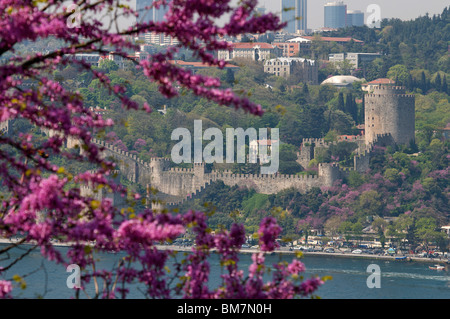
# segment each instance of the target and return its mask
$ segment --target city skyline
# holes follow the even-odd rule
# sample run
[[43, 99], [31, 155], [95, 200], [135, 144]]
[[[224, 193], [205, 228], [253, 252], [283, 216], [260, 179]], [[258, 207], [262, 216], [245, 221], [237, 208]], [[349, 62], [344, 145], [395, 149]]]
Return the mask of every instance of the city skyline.
[[[346, 4], [349, 11], [361, 10], [365, 15], [365, 20], [370, 13], [367, 9], [369, 5], [374, 4], [379, 5], [381, 9], [381, 18], [397, 18], [403, 20], [413, 20], [428, 13], [430, 15], [441, 14], [444, 9], [448, 5], [445, 0], [432, 0], [425, 2], [418, 0], [398, 0], [394, 2], [390, 0], [345, 0], [344, 3]], [[312, 30], [319, 29], [324, 27], [324, 5], [329, 2], [333, 2], [335, 0], [309, 0], [307, 10], [307, 27]], [[280, 14], [280, 0], [258, 0], [258, 7], [264, 7], [266, 13], [271, 12], [276, 14]], [[128, 27], [136, 21], [135, 19], [120, 19], [124, 28]], [[132, 7], [136, 8], [137, 2], [142, 0], [131, 1]], [[238, 0], [234, 0], [233, 3], [236, 4]]]
[[[425, 2], [418, 0], [398, 0], [394, 2], [390, 0], [344, 0], [348, 10], [359, 10], [365, 13], [366, 17], [369, 13], [367, 9], [369, 5], [374, 4], [379, 5], [381, 9], [381, 18], [397, 18], [403, 20], [412, 20], [424, 15], [427, 13], [431, 16], [435, 14], [441, 14], [444, 9], [448, 4], [445, 0], [432, 0]], [[316, 0], [314, 1], [309, 1], [307, 10], [308, 28], [311, 29], [318, 29], [324, 27], [324, 5], [329, 2], [333, 2], [333, 0]], [[268, 0], [259, 0], [259, 6], [265, 7], [267, 12], [279, 13], [278, 1]]]

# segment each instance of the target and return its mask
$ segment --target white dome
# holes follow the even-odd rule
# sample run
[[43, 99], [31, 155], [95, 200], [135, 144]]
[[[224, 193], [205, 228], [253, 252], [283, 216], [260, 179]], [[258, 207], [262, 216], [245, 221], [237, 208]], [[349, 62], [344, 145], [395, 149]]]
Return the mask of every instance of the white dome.
[[341, 76], [333, 76], [323, 81], [321, 84], [343, 85], [348, 85], [356, 81], [362, 81], [362, 80], [353, 76], [343, 75], [339, 75]]

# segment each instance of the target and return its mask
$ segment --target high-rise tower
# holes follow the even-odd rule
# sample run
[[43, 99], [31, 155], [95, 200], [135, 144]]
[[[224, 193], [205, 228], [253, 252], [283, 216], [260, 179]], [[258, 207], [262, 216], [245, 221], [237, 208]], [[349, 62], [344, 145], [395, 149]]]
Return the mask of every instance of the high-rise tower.
[[346, 27], [347, 23], [347, 6], [341, 1], [334, 2], [330, 2], [324, 5], [324, 28], [334, 28], [336, 29]]
[[[140, 22], [147, 23], [151, 21], [156, 22], [163, 21], [164, 17], [164, 16], [168, 11], [168, 6], [162, 6], [158, 7], [160, 8], [152, 7], [154, 0], [136, 0], [136, 11], [137, 11], [139, 15], [136, 19]], [[145, 9], [145, 7], [150, 7], [149, 9]]]
[[300, 31], [306, 32], [307, 28], [307, 0], [279, 0], [280, 6], [281, 21], [289, 23], [284, 30], [290, 33], [297, 33]]
[[364, 12], [357, 10], [348, 10], [347, 13], [347, 26], [364, 26]]
[[378, 135], [390, 135], [396, 144], [404, 144], [409, 145], [409, 143], [415, 140], [415, 96], [411, 95], [405, 94], [405, 88], [396, 86], [383, 85], [374, 88], [371, 93], [365, 95], [365, 140], [366, 144], [370, 144], [376, 140]]

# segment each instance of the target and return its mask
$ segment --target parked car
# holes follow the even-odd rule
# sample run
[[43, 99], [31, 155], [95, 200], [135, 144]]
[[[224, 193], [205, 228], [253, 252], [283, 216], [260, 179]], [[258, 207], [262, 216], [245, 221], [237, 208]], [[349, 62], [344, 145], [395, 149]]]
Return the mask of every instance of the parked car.
[[332, 248], [326, 248], [324, 251], [328, 253], [333, 253], [336, 251]]
[[358, 249], [354, 250], [351, 252], [354, 254], [361, 254], [362, 252], [362, 250]]

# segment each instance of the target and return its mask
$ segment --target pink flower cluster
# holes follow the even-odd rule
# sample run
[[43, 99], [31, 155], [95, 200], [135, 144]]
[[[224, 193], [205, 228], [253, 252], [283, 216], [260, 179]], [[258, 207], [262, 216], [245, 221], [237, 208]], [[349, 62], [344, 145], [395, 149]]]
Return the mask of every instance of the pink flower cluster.
[[0, 280], [0, 299], [4, 298], [8, 298], [12, 296], [10, 294], [12, 290], [12, 284], [10, 281]]
[[276, 240], [281, 232], [281, 227], [277, 223], [275, 217], [266, 217], [262, 220], [258, 234], [259, 234], [260, 248], [263, 251], [272, 251], [279, 246]]
[[[0, 144], [9, 146], [15, 152], [0, 151], [0, 179], [10, 198], [1, 202], [0, 237], [9, 237], [19, 234], [24, 236], [24, 240], [35, 242], [47, 259], [63, 264], [78, 264], [83, 271], [82, 286], [94, 278], [103, 280], [104, 291], [96, 291], [96, 296], [105, 298], [126, 297], [129, 292], [128, 284], [137, 282], [145, 284], [147, 297], [166, 298], [181, 295], [186, 298], [215, 298], [228, 297], [251, 298], [285, 298], [312, 293], [318, 285], [305, 284], [303, 288], [290, 279], [304, 269], [297, 261], [285, 267], [277, 266], [273, 281], [264, 283], [264, 255], [256, 254], [247, 280], [238, 265], [238, 252], [245, 238], [243, 225], [234, 225], [228, 230], [213, 235], [208, 227], [206, 214], [192, 211], [181, 215], [157, 214], [149, 210], [129, 213], [134, 210], [118, 211], [109, 199], [98, 200], [91, 194], [82, 194], [86, 188], [111, 191], [138, 201], [140, 194], [128, 194], [128, 190], [114, 183], [110, 176], [117, 165], [102, 156], [102, 148], [94, 144], [92, 137], [115, 124], [111, 119], [105, 119], [84, 105], [82, 96], [52, 78], [53, 70], [72, 64], [88, 72], [121, 103], [124, 110], [139, 109], [139, 104], [130, 99], [125, 86], [112, 84], [110, 78], [100, 70], [92, 68], [87, 62], [73, 58], [76, 53], [95, 52], [104, 55], [113, 49], [115, 55], [128, 59], [128, 50], [138, 50], [137, 44], [128, 40], [147, 32], [163, 33], [179, 39], [180, 46], [152, 55], [150, 59], [135, 63], [148, 79], [158, 84], [160, 92], [167, 97], [175, 97], [183, 89], [222, 105], [244, 110], [255, 115], [263, 115], [262, 107], [228, 89], [221, 88], [220, 79], [193, 73], [170, 63], [181, 46], [187, 48], [205, 63], [220, 68], [225, 67], [225, 62], [216, 59], [211, 52], [229, 48], [228, 43], [219, 39], [224, 36], [280, 30], [284, 26], [274, 14], [255, 15], [256, 0], [244, 0], [234, 7], [230, 1], [188, 0], [159, 1], [157, 5], [168, 5], [170, 9], [164, 22], [139, 23], [125, 30], [114, 31], [92, 17], [109, 7], [114, 8], [125, 18], [135, 17], [137, 13], [116, 0], [80, 3], [81, 23], [75, 29], [68, 25], [65, 1], [0, 0], [0, 55], [5, 56], [10, 53], [12, 57], [0, 63], [0, 121], [23, 119], [31, 125], [56, 133], [43, 142], [29, 134], [17, 136], [0, 135]], [[168, 259], [173, 256], [173, 252], [158, 250], [156, 244], [174, 239], [188, 230], [195, 234], [196, 246], [183, 262], [176, 263], [171, 276], [166, 269]], [[273, 217], [263, 220], [259, 233], [261, 248], [265, 253], [277, 248], [276, 240], [282, 230]], [[59, 41], [62, 47], [50, 52], [17, 55], [15, 49], [20, 43], [50, 38]], [[208, 257], [214, 248], [221, 256], [221, 261], [228, 272], [222, 276], [223, 284], [214, 291], [208, 287], [209, 269]], [[114, 270], [97, 269], [94, 252], [125, 252], [126, 256]], [[96, 169], [76, 174], [68, 172], [51, 161], [56, 157], [88, 163]], [[74, 154], [63, 147], [70, 137], [80, 142], [81, 152]], [[9, 281], [0, 280], [0, 297], [9, 297], [12, 287]], [[65, 255], [52, 244], [54, 239], [71, 243]], [[226, 14], [229, 19], [220, 27], [217, 23]], [[32, 81], [34, 85], [22, 87], [26, 80]], [[141, 111], [150, 111], [150, 107], [145, 103]], [[181, 285], [171, 286], [176, 278]], [[140, 140], [136, 147], [141, 147], [145, 144]], [[113, 135], [107, 137], [116, 141], [117, 137]]]

